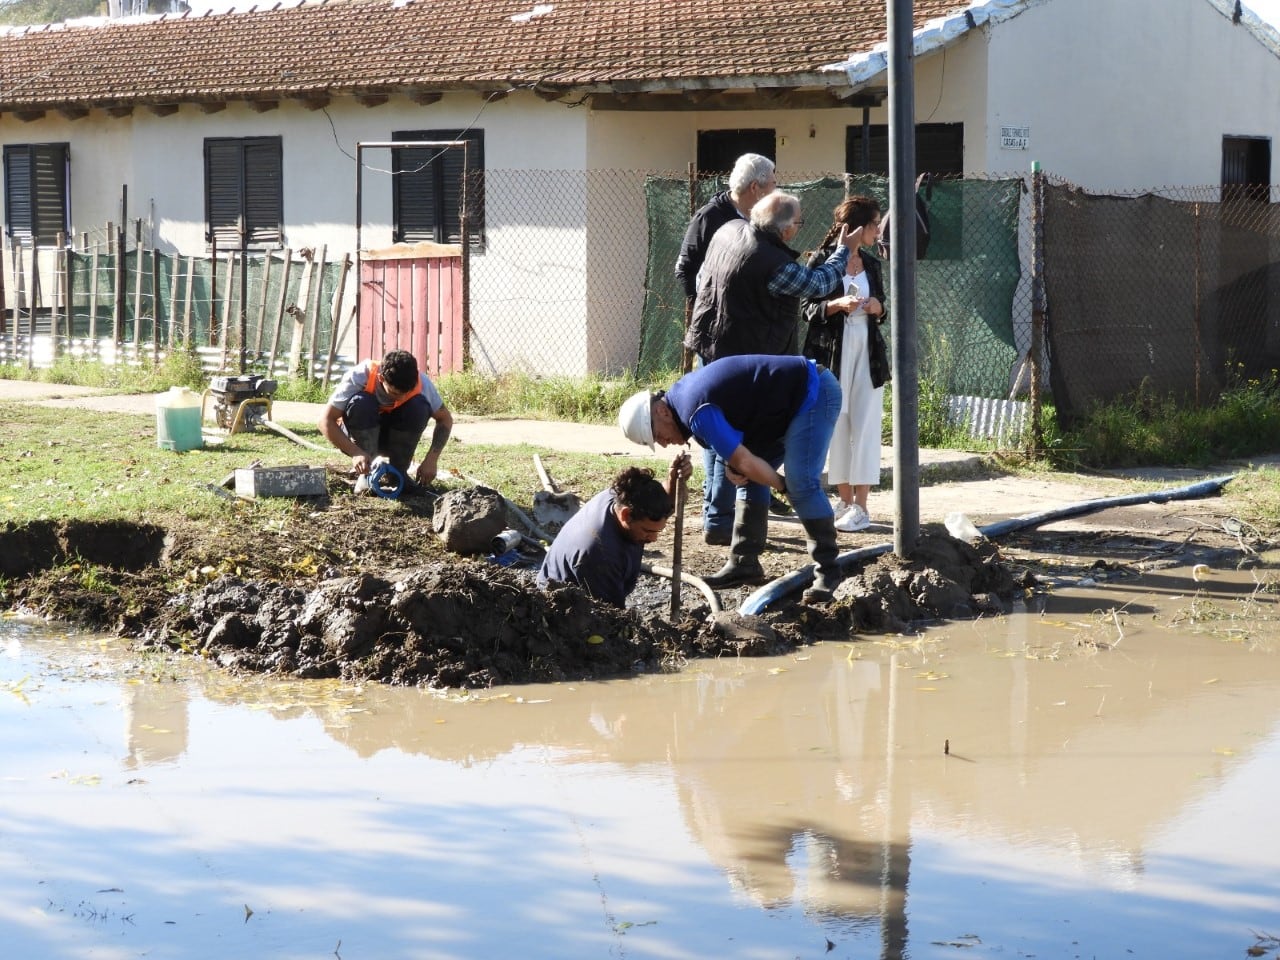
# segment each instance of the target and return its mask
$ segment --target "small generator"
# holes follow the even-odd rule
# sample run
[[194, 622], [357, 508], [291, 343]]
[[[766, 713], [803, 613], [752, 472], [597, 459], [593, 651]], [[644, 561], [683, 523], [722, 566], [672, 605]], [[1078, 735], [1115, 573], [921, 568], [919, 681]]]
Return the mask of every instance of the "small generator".
[[278, 386], [276, 381], [255, 375], [217, 376], [211, 379], [208, 392], [213, 398], [213, 412], [215, 421], [219, 427], [233, 433], [243, 430], [252, 431], [265, 419], [270, 419], [272, 398]]

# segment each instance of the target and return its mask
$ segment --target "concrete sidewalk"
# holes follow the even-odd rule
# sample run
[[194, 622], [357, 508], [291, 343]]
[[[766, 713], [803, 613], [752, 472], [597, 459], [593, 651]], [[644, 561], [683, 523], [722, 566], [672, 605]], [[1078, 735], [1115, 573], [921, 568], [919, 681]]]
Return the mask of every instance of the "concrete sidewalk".
[[[545, 450], [652, 459], [656, 454], [625, 439], [617, 425], [525, 419], [504, 419], [456, 415], [452, 442], [474, 445], [529, 446]], [[27, 402], [53, 407], [89, 408], [106, 412], [155, 417], [157, 394], [129, 395], [106, 393], [96, 388], [0, 379], [0, 403]], [[980, 457], [963, 451], [920, 449], [919, 455], [922, 480], [927, 482], [971, 476], [980, 467]], [[277, 400], [272, 406], [272, 420], [291, 428], [312, 428], [318, 423], [324, 404]], [[882, 450], [882, 477], [886, 482], [893, 473], [893, 450], [885, 446]], [[660, 449], [656, 457], [670, 457]], [[206, 419], [212, 415], [207, 404]]]

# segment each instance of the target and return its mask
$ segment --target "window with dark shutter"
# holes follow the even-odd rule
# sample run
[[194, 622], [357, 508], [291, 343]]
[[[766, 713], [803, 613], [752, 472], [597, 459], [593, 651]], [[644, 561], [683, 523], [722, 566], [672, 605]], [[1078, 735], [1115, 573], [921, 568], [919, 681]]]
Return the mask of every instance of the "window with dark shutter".
[[400, 142], [465, 140], [468, 144], [465, 156], [462, 148], [426, 147], [403, 148], [393, 151], [393, 239], [397, 242], [431, 241], [445, 243], [461, 243], [463, 200], [466, 205], [468, 234], [473, 248], [483, 247], [485, 224], [484, 173], [484, 137], [482, 129], [399, 131], [392, 134], [393, 140]]
[[7, 232], [12, 237], [47, 244], [55, 243], [59, 233], [68, 234], [70, 229], [68, 195], [69, 147], [67, 143], [4, 145], [4, 194]]
[[238, 247], [241, 243], [241, 228], [243, 223], [245, 243], [252, 245], [279, 244], [282, 239], [282, 140], [279, 136], [249, 138], [209, 138], [205, 140], [205, 182], [206, 240], [217, 242], [219, 246]]

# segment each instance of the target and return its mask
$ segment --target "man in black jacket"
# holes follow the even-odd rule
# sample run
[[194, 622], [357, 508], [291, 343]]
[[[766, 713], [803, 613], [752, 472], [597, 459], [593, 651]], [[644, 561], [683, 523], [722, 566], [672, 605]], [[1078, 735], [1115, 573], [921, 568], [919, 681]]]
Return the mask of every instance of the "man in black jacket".
[[775, 190], [777, 185], [774, 162], [759, 154], [747, 153], [738, 158], [730, 175], [729, 190], [718, 193], [706, 204], [695, 212], [687, 228], [675, 266], [675, 275], [684, 290], [687, 302], [691, 305], [695, 297], [697, 277], [712, 238], [719, 228], [731, 220], [748, 218], [752, 207], [758, 200]]
[[[761, 154], [748, 153], [737, 158], [729, 179], [729, 190], [716, 194], [712, 200], [696, 211], [687, 228], [675, 267], [675, 275], [686, 295], [686, 319], [694, 306], [698, 276], [713, 236], [725, 224], [733, 221], [746, 222], [754, 205], [777, 188], [775, 163]], [[733, 519], [733, 487], [723, 480], [723, 465], [711, 451], [704, 451], [703, 512], [703, 534], [706, 544], [729, 545], [731, 538]]]

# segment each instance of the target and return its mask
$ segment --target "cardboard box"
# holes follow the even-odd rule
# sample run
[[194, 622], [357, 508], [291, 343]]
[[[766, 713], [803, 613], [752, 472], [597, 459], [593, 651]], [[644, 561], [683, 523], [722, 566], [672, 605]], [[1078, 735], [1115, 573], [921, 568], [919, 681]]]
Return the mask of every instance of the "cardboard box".
[[292, 497], [319, 496], [326, 494], [326, 470], [322, 467], [300, 466], [239, 468], [235, 470], [235, 493], [239, 496], [252, 499], [263, 497], [283, 496]]

